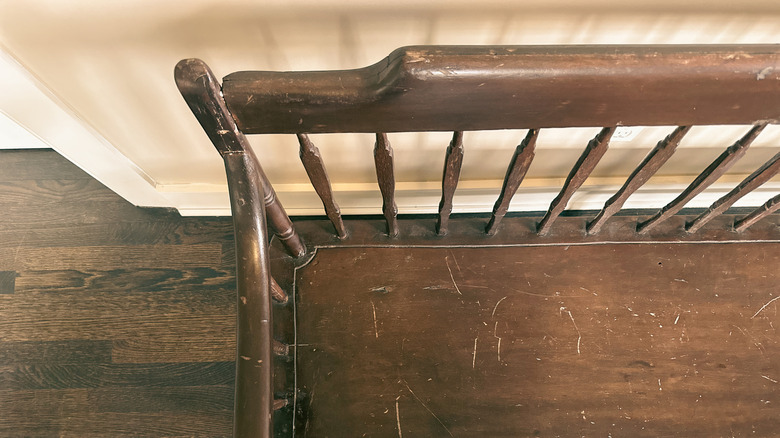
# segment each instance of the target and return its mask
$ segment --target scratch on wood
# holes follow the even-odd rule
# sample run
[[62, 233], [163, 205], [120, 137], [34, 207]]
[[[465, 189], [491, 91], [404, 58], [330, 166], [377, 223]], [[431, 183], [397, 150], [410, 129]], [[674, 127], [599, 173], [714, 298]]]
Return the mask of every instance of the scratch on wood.
[[451, 254], [458, 270], [458, 272], [462, 272], [458, 262], [457, 263], [457, 259], [454, 254], [451, 250], [449, 250], [450, 254]]
[[[429, 407], [413, 392], [408, 383], [404, 378], [402, 381], [407, 388], [410, 393], [439, 423], [446, 431], [452, 438], [453, 434], [450, 431], [437, 415], [433, 413]], [[400, 431], [400, 426], [399, 429]]]
[[491, 317], [494, 317], [497, 309], [500, 303], [508, 297], [506, 296], [502, 298], [501, 298], [496, 304], [493, 310]]
[[378, 334], [377, 321], [375, 305], [372, 300], [371, 302], [373, 315], [373, 320], [375, 331], [375, 335], [378, 340]]
[[774, 383], [776, 384], [780, 383], [778, 381], [767, 376], [763, 375], [761, 377]]
[[402, 438], [402, 434], [400, 418], [399, 406], [398, 399], [396, 399], [395, 407], [396, 409], [396, 416], [397, 422], [398, 434], [399, 438]]
[[753, 319], [768, 306], [773, 302], [779, 299], [780, 299], [780, 296], [779, 296], [772, 299], [762, 306], [751, 318], [752, 319]]
[[577, 351], [578, 355], [581, 354], [580, 348], [581, 344], [581, 333], [576, 323], [570, 310], [566, 309], [565, 307], [561, 307], [560, 310], [562, 313], [563, 311], [567, 312], [578, 334], [577, 347]]
[[497, 343], [497, 356], [498, 362], [501, 362], [500, 349], [501, 351], [501, 340], [502, 338], [497, 336], [497, 327], [498, 321], [496, 321], [494, 327], [494, 331], [493, 336], [498, 340]]
[[473, 359], [472, 364], [472, 369], [476, 368], [475, 367], [476, 358], [477, 348], [478, 336], [474, 341]]
[[450, 276], [453, 284], [457, 292], [461, 295], [463, 295], [460, 290], [455, 280], [448, 262], [448, 257], [445, 256], [445, 262]]

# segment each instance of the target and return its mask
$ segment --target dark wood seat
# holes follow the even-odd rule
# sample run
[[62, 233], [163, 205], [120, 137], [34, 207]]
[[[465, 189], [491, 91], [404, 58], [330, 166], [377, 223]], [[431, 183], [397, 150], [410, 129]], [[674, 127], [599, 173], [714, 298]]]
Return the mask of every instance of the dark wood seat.
[[[238, 273], [238, 337], [235, 436], [271, 436], [274, 422], [279, 433], [290, 431], [293, 424], [303, 428], [309, 415], [298, 401], [312, 395], [299, 394], [295, 310], [295, 272], [321, 248], [374, 247], [489, 247], [499, 245], [645, 244], [652, 242], [774, 242], [780, 240], [776, 226], [754, 225], [780, 208], [780, 194], [748, 214], [734, 215], [728, 211], [735, 202], [780, 172], [780, 151], [717, 202], [690, 220], [677, 214], [695, 197], [728, 171], [745, 153], [765, 127], [780, 120], [780, 71], [775, 67], [780, 45], [747, 45], [739, 46], [685, 46], [445, 47], [429, 46], [400, 48], [373, 66], [355, 70], [323, 72], [237, 72], [226, 77], [222, 85], [202, 60], [185, 59], [175, 67], [176, 82], [183, 96], [225, 161], [236, 233]], [[376, 221], [343, 221], [319, 152], [307, 133], [375, 132], [374, 156], [378, 183], [383, 197], [384, 235], [376, 233]], [[441, 202], [437, 221], [399, 221], [394, 194], [393, 151], [386, 132], [453, 131], [453, 137], [445, 152]], [[666, 163], [692, 125], [752, 125], [741, 138], [724, 150], [678, 197], [649, 216], [616, 216], [628, 198]], [[491, 129], [528, 129], [508, 165], [504, 183], [489, 219], [449, 220], [463, 158], [463, 131]], [[541, 218], [523, 218], [501, 223], [533, 159], [539, 130], [555, 127], [602, 127], [600, 131], [585, 147], [556, 198]], [[245, 134], [297, 134], [301, 159], [335, 232], [325, 235], [322, 226], [292, 225], [246, 139]], [[604, 156], [617, 126], [678, 126], [655, 146], [599, 213], [588, 217], [562, 217], [569, 201]], [[288, 255], [270, 258], [266, 221]], [[448, 427], [418, 398], [443, 429], [452, 434]], [[274, 408], [282, 411], [274, 421]], [[311, 320], [302, 325], [310, 331]]]

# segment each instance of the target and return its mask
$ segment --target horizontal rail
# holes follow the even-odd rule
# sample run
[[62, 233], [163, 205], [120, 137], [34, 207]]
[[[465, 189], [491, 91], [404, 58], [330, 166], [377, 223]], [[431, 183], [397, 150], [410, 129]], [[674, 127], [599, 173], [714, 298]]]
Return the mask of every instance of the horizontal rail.
[[674, 126], [725, 124], [755, 124], [780, 121], [780, 45], [606, 46], [414, 46], [397, 49], [377, 64], [357, 70], [302, 72], [237, 72], [224, 77], [223, 90], [224, 98], [240, 130], [245, 134], [284, 133], [456, 131], [531, 128], [613, 126], [621, 125]]

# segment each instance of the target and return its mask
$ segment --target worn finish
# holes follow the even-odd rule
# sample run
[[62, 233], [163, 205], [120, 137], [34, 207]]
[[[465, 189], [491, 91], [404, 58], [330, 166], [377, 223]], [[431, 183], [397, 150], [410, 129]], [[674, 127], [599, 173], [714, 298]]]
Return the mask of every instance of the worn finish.
[[775, 212], [780, 210], [780, 193], [778, 195], [770, 199], [764, 204], [743, 218], [737, 221], [734, 225], [736, 232], [743, 232], [757, 222]]
[[695, 232], [716, 216], [722, 214], [736, 202], [745, 195], [767, 182], [780, 172], [780, 152], [750, 175], [737, 186], [728, 193], [716, 201], [704, 212], [698, 216], [685, 227], [688, 232]]
[[334, 198], [329, 178], [318, 148], [313, 144], [306, 134], [297, 134], [300, 146], [299, 157], [316, 192], [322, 201], [326, 216], [329, 218], [333, 225], [339, 238], [344, 238], [347, 236], [340, 210]]
[[272, 298], [277, 302], [281, 304], [286, 304], [289, 298], [288, 295], [271, 275], [270, 277], [270, 293]]
[[588, 224], [586, 229], [589, 234], [594, 234], [599, 232], [607, 220], [620, 210], [628, 198], [651, 178], [668, 160], [673, 155], [684, 135], [690, 130], [690, 126], [680, 126], [657, 144], [632, 173], [622, 187], [611, 197], [607, 200], [603, 208], [592, 221]]
[[486, 227], [486, 233], [490, 235], [495, 234], [499, 223], [506, 214], [512, 198], [523, 180], [534, 158], [536, 141], [538, 136], [539, 129], [530, 129], [523, 141], [517, 146], [511, 159], [505, 176], [500, 194], [494, 206], [491, 217]]
[[751, 143], [767, 125], [765, 124], [758, 124], [753, 127], [741, 138], [729, 147], [698, 176], [682, 193], [653, 216], [637, 226], [637, 232], [641, 233], [645, 233], [649, 231], [660, 223], [668, 219], [682, 209], [689, 201], [708, 187], [729, 170], [739, 159], [743, 157]]
[[[504, 437], [529, 436], [775, 436], [778, 427], [774, 401], [780, 394], [780, 346], [775, 330], [780, 303], [776, 300], [780, 258], [776, 243], [718, 244], [656, 244], [498, 248], [321, 248], [312, 262], [298, 271], [298, 383], [308, 398], [297, 400], [307, 410], [305, 436], [477, 436]], [[560, 269], [562, 260], [576, 260], [578, 269]], [[361, 272], [346, 283], [341, 271]]]
[[488, 129], [651, 125], [752, 124], [764, 120], [780, 120], [780, 70], [777, 61], [780, 45], [629, 46], [608, 45], [600, 46], [417, 46], [400, 48], [375, 65], [361, 69], [323, 72], [237, 72], [225, 77], [223, 86], [226, 102], [244, 133], [462, 131]]
[[610, 139], [616, 128], [612, 127], [605, 127], [590, 141], [568, 176], [560, 192], [552, 202], [547, 212], [539, 224], [538, 229], [538, 235], [545, 235], [549, 233], [553, 223], [564, 210], [568, 202], [576, 191], [585, 181], [590, 174], [594, 169], [607, 150]]
[[232, 214], [236, 232], [237, 290], [237, 345], [234, 432], [234, 437], [265, 438], [273, 436], [272, 412], [273, 414], [272, 339], [271, 286], [273, 282], [270, 276], [264, 204], [264, 194], [257, 173], [255, 156], [242, 152], [225, 154], [224, 158], [230, 194]]
[[457, 187], [458, 181], [460, 175], [464, 151], [462, 140], [464, 132], [456, 131], [449, 145], [446, 150], [443, 174], [442, 179], [442, 196], [439, 205], [439, 212], [436, 227], [437, 234], [442, 235], [446, 235], [448, 231], [448, 225], [449, 217], [452, 211], [454, 194]]
[[[177, 86], [188, 105], [219, 153], [223, 155], [242, 152], [252, 154], [251, 148], [244, 134], [240, 131], [225, 104], [218, 81], [208, 66], [200, 59], [184, 59], [177, 64], [174, 74]], [[274, 228], [276, 235], [284, 242], [290, 254], [296, 257], [304, 255], [306, 251], [289, 218], [261, 166], [256, 163], [256, 176], [261, 182], [265, 196], [265, 207], [270, 225]]]
[[393, 151], [386, 134], [382, 133], [377, 133], [374, 149], [374, 155], [375, 165], [378, 183], [383, 199], [383, 204], [382, 211], [387, 223], [387, 234], [392, 237], [398, 235], [398, 231], [397, 216], [398, 212], [394, 197], [395, 183], [393, 160]]

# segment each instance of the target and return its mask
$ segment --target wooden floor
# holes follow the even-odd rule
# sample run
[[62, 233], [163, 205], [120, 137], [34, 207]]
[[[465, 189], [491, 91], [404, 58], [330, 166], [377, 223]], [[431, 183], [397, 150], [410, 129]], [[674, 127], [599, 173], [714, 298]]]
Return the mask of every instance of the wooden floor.
[[0, 374], [0, 436], [226, 436], [231, 433], [235, 343], [234, 251], [231, 219], [184, 219], [172, 212], [139, 209], [122, 200], [93, 179], [51, 151], [0, 151]]
[[[381, 221], [348, 221], [351, 239], [339, 243], [325, 220], [298, 224], [313, 253], [294, 270], [290, 259], [275, 254], [271, 262], [281, 285], [289, 291], [295, 283], [297, 334], [292, 331], [292, 305], [276, 308], [274, 324], [282, 341], [295, 344], [297, 372], [279, 373], [275, 381], [296, 397], [298, 436], [371, 436], [380, 437], [453, 436], [776, 436], [780, 426], [780, 350], [775, 330], [780, 302], [780, 243], [740, 243], [751, 236], [777, 235], [776, 220], [729, 243], [603, 243], [581, 236], [582, 219], [560, 218], [560, 227], [540, 246], [511, 241], [531, 229], [532, 220], [505, 221], [491, 248], [473, 248], [467, 235], [485, 225], [480, 221], [453, 221], [450, 241], [432, 235], [432, 222], [401, 221], [401, 236], [418, 235], [422, 247], [381, 240]], [[174, 212], [134, 208], [51, 151], [2, 151], [0, 160], [0, 436], [227, 436], [231, 433], [235, 345], [234, 246], [230, 219], [181, 218]], [[634, 223], [616, 218], [604, 235], [616, 239]], [[720, 241], [727, 235], [713, 227], [704, 234]], [[588, 245], [567, 245], [574, 238]], [[679, 229], [685, 218], [673, 219]]]

